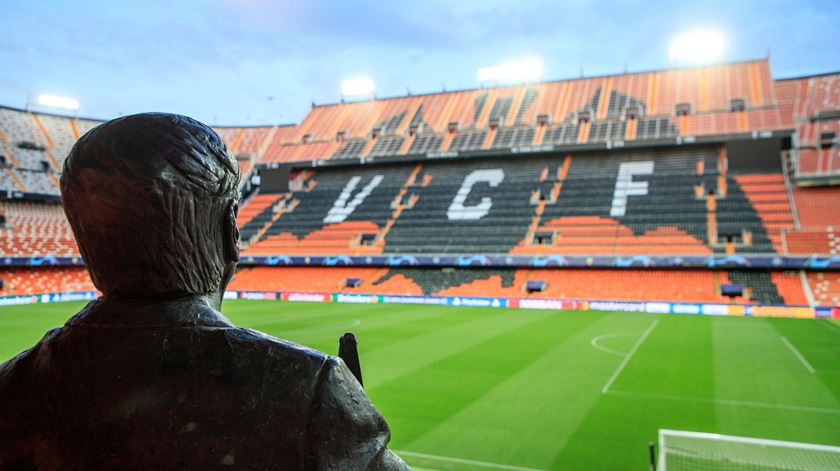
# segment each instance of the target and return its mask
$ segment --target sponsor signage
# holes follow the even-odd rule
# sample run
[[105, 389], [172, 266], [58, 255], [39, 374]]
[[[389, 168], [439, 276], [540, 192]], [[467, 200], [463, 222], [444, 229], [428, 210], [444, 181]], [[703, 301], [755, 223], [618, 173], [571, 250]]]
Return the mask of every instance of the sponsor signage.
[[701, 314], [701, 306], [696, 304], [671, 304], [671, 311], [675, 314]]
[[34, 304], [38, 302], [38, 296], [13, 296], [11, 297], [4, 297], [0, 298], [0, 306], [22, 305], [29, 304]]
[[369, 304], [378, 302], [378, 297], [373, 295], [353, 294], [335, 294], [334, 297], [334, 301], [341, 303], [348, 303]]
[[386, 295], [381, 297], [381, 303], [400, 304], [415, 304], [438, 305], [446, 305], [446, 298], [422, 296], [392, 296]]
[[97, 292], [91, 291], [89, 292], [68, 293], [50, 294], [41, 295], [41, 303], [47, 303], [64, 302], [77, 301], [92, 300], [96, 298]]
[[645, 303], [645, 312], [650, 313], [666, 314], [671, 312], [671, 305], [668, 303], [651, 302], [653, 303]]
[[[224, 299], [266, 300], [270, 301], [279, 300], [295, 302], [332, 302], [362, 304], [382, 303], [395, 304], [447, 305], [451, 306], [476, 307], [513, 308], [549, 310], [581, 310], [629, 312], [664, 314], [679, 314], [725, 316], [739, 316], [840, 319], [840, 307], [769, 306], [761, 305], [669, 303], [664, 302], [587, 301], [583, 300], [518, 298], [452, 297], [354, 294], [340, 293], [295, 292], [225, 291]], [[0, 297], [0, 306], [4, 306], [90, 300], [96, 299], [98, 292], [59, 293], [25, 296]]]
[[701, 305], [701, 314], [706, 315], [720, 316], [724, 316], [729, 315], [729, 306], [725, 305], [703, 304], [705, 305]]
[[300, 302], [330, 302], [332, 297], [330, 294], [320, 293], [294, 292], [289, 293], [282, 293], [281, 299], [285, 301]]
[[451, 306], [466, 307], [507, 307], [507, 303], [506, 300], [497, 298], [484, 298], [462, 297], [451, 297], [447, 299], [447, 304]]
[[634, 312], [645, 312], [646, 307], [646, 303], [636, 302], [616, 302], [594, 301], [588, 302], [589, 310], [602, 311]]
[[815, 317], [818, 318], [831, 318], [832, 310], [832, 308], [824, 307], [816, 307], [815, 310]]
[[572, 310], [577, 308], [577, 302], [573, 300], [547, 299], [508, 299], [508, 307], [528, 309], [553, 310]]

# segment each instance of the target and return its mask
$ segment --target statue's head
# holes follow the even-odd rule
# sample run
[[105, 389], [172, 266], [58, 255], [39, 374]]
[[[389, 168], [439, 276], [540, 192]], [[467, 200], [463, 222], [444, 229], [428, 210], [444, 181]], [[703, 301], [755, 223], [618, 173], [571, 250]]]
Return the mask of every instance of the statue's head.
[[79, 139], [66, 159], [61, 179], [61, 189], [63, 205], [83, 257], [95, 285], [107, 297], [130, 300], [157, 300], [222, 292], [229, 281], [239, 257], [237, 226], [239, 168], [217, 134], [207, 126], [190, 118], [173, 114], [147, 113], [118, 118], [98, 126]]

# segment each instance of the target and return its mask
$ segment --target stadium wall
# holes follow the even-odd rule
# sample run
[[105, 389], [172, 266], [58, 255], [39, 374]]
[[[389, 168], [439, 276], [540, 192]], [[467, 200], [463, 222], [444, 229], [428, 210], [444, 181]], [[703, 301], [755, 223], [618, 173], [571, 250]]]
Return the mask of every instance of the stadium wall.
[[[631, 312], [660, 314], [755, 317], [782, 317], [793, 318], [840, 319], [840, 308], [795, 306], [775, 306], [732, 304], [708, 304], [614, 301], [598, 301], [563, 299], [534, 299], [512, 298], [412, 296], [298, 292], [231, 291], [226, 291], [223, 297], [227, 300], [246, 300], [359, 304], [400, 304], [519, 309], [581, 311]], [[89, 291], [72, 293], [52, 293], [23, 296], [0, 297], [0, 307], [5, 306], [95, 300], [98, 292]]]
[[840, 319], [840, 307], [774, 306], [738, 304], [717, 304], [619, 301], [562, 299], [529, 299], [525, 298], [412, 296], [334, 293], [243, 291], [226, 291], [224, 299], [231, 300], [241, 299], [273, 301], [366, 304], [404, 304], [445, 306], [550, 310], [628, 312], [691, 315], [805, 318], [831, 318]]

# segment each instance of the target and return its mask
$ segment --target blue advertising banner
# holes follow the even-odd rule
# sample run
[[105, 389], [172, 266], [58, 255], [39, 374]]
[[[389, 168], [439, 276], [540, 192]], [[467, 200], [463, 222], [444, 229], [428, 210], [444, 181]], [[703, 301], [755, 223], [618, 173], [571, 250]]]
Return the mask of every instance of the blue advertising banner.
[[[560, 267], [577, 268], [655, 269], [668, 268], [794, 270], [825, 271], [840, 271], [840, 256], [823, 257], [817, 256], [715, 256], [704, 257], [656, 256], [591, 256], [492, 256], [482, 255], [460, 256], [450, 255], [430, 256], [397, 255], [393, 256], [244, 256], [238, 264], [242, 266], [315, 266], [320, 267], [339, 266], [384, 267], [407, 266], [468, 267], [515, 267], [548, 268]], [[41, 257], [10, 257], [0, 258], [0, 266], [13, 267], [84, 266], [83, 260], [79, 257], [63, 257], [45, 256]]]

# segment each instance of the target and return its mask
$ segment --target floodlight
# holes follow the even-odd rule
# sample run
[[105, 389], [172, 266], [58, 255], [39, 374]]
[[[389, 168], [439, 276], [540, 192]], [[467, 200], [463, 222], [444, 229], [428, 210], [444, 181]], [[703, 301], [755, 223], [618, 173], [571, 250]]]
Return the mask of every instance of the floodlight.
[[669, 51], [669, 57], [672, 62], [680, 62], [690, 64], [704, 64], [713, 63], [719, 60], [723, 53], [725, 46], [724, 36], [719, 32], [712, 30], [695, 30], [678, 35], [672, 42]]
[[478, 69], [477, 75], [479, 82], [517, 83], [538, 80], [543, 76], [543, 63], [539, 58], [533, 57], [529, 57], [520, 60], [508, 62], [497, 66], [485, 67]]
[[341, 86], [342, 95], [346, 97], [351, 96], [372, 95], [375, 89], [375, 85], [373, 81], [366, 77], [356, 77], [358, 78], [353, 78], [342, 81]]
[[38, 98], [38, 104], [43, 106], [71, 110], [79, 110], [79, 100], [69, 97], [64, 97], [46, 94], [40, 94]]

